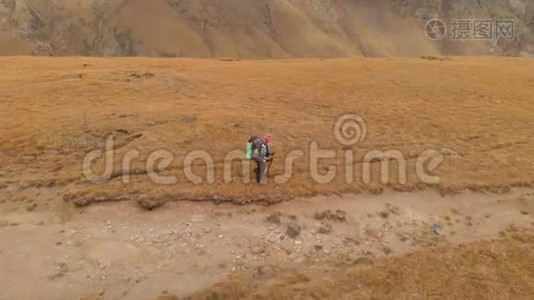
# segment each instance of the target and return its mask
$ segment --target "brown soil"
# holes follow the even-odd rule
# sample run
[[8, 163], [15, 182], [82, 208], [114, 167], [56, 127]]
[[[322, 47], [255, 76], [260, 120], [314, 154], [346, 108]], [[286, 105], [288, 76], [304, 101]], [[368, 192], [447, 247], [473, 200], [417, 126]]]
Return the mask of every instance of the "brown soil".
[[[171, 298], [192, 295], [196, 298], [234, 299], [239, 297], [280, 299], [287, 298], [396, 298], [403, 296], [421, 299], [430, 297], [483, 298], [527, 298], [534, 290], [533, 258], [534, 210], [534, 192], [517, 190], [507, 195], [485, 195], [470, 193], [443, 198], [435, 192], [389, 193], [379, 196], [322, 197], [290, 201], [267, 207], [253, 204], [246, 206], [188, 202], [173, 203], [151, 213], [126, 203], [109, 203], [82, 208], [76, 208], [58, 199], [39, 205], [29, 212], [19, 203], [4, 203], [0, 208], [0, 265], [3, 287], [0, 291], [0, 299], [28, 298], [63, 299], [152, 299], [160, 295]], [[327, 210], [343, 212], [345, 219], [317, 220], [316, 215]], [[300, 233], [292, 239], [286, 232], [289, 226], [299, 225]], [[59, 192], [42, 189], [43, 196], [58, 198]], [[387, 218], [383, 217], [384, 210], [390, 212]], [[442, 231], [435, 231], [434, 226], [439, 225]], [[324, 227], [329, 227], [330, 231], [320, 231]]]

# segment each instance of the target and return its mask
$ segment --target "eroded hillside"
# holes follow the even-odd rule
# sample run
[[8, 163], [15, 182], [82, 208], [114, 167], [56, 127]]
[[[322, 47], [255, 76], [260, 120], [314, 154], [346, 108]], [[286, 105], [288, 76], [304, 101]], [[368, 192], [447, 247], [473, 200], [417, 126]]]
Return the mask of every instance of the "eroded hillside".
[[[464, 55], [478, 54], [523, 55], [533, 50], [534, 2], [530, 0], [452, 1], [438, 0], [426, 1], [404, 0], [385, 0], [381, 1], [361, 0], [354, 1], [338, 0], [270, 0], [254, 1], [228, 0], [220, 1], [200, 0], [196, 1], [178, 0], [60, 0], [56, 1], [38, 0], [0, 0], [0, 54], [124, 56], [219, 57], [262, 58], [369, 56], [412, 56], [441, 54]], [[439, 41], [429, 40], [425, 34], [425, 25], [428, 19], [439, 18], [448, 23], [453, 19], [469, 18], [494, 19], [507, 18], [516, 20], [516, 38], [512, 41], [451, 41], [449, 37]]]

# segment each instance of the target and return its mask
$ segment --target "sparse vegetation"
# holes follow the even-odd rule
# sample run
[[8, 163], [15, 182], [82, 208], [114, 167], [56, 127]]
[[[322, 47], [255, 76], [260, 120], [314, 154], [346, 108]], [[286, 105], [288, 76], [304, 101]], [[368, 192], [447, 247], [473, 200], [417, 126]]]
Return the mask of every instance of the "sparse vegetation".
[[[521, 240], [509, 239], [489, 242], [482, 241], [460, 246], [448, 245], [424, 250], [401, 257], [389, 257], [366, 263], [357, 263], [334, 280], [325, 275], [332, 268], [329, 264], [323, 267], [324, 272], [319, 272], [324, 277], [312, 279], [308, 278], [288, 280], [289, 276], [296, 271], [289, 269], [263, 285], [244, 285], [251, 280], [244, 276], [235, 276], [206, 290], [193, 295], [193, 299], [203, 299], [216, 291], [222, 298], [242, 297], [247, 294], [250, 299], [260, 297], [275, 298], [282, 289], [284, 297], [315, 297], [322, 295], [338, 299], [343, 297], [356, 298], [364, 298], [370, 295], [379, 298], [388, 298], [394, 295], [413, 293], [431, 294], [439, 298], [465, 298], [471, 296], [497, 298], [527, 298], [534, 293], [534, 275], [525, 262], [534, 260], [534, 253], [527, 247], [533, 241], [533, 236], [521, 236]], [[493, 288], [505, 284], [508, 288]], [[491, 272], [492, 276], [487, 276], [487, 272]], [[483, 277], [485, 284], [480, 284]]]
[[393, 252], [394, 251], [390, 248], [392, 247], [384, 246], [383, 249], [384, 254], [387, 255], [391, 255]]
[[[37, 55], [61, 55], [124, 56], [139, 55], [161, 57], [230, 57], [235, 59], [248, 58], [327, 57], [376, 56], [419, 56], [433, 63], [441, 63], [447, 60], [440, 55], [455, 54], [469, 54], [528, 55], [534, 41], [532, 37], [534, 13], [524, 0], [510, 1], [509, 5], [497, 5], [493, 2], [454, 1], [441, 4], [435, 1], [309, 1], [243, 2], [237, 1], [195, 2], [175, 0], [153, 0], [151, 5], [147, 7], [134, 1], [112, 0], [90, 0], [78, 2], [67, 0], [35, 0], [29, 1], [1, 0], [0, 6], [0, 27], [0, 37], [4, 34], [11, 36], [30, 47]], [[438, 48], [423, 33], [426, 22], [437, 15], [464, 18], [496, 16], [503, 18], [512, 18], [517, 21], [516, 36], [515, 40], [479, 41], [468, 43], [460, 43], [446, 39], [441, 41], [444, 45]], [[367, 16], [381, 14], [381, 21], [361, 23]], [[6, 46], [10, 53], [27, 54], [25, 48], [15, 49]], [[160, 20], [156, 23], [147, 20]]]

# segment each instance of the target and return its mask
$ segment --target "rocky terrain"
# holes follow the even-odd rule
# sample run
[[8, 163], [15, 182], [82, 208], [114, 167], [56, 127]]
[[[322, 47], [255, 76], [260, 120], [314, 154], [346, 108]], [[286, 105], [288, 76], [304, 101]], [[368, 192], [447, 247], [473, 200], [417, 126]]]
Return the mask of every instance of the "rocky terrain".
[[504, 298], [527, 299], [534, 291], [533, 257], [534, 253], [534, 193], [529, 190], [515, 190], [506, 195], [487, 195], [470, 193], [444, 198], [432, 191], [412, 193], [387, 193], [378, 197], [370, 195], [349, 195], [298, 199], [272, 206], [178, 202], [149, 213], [127, 203], [109, 203], [80, 209], [63, 202], [59, 192], [43, 188], [41, 193], [50, 197], [49, 202], [28, 210], [17, 203], [5, 203], [0, 206], [0, 278], [3, 282], [0, 299], [26, 298], [65, 299], [185, 299], [188, 295], [195, 299], [284, 299], [296, 297], [307, 299], [319, 297], [330, 299], [372, 297], [390, 299], [405, 295], [419, 300], [431, 296], [465, 298]]
[[[439, 0], [426, 1], [408, 0], [356, 0], [272, 0], [252, 1], [230, 0], [218, 1], [150, 0], [0, 0], [0, 54], [121, 56], [192, 57], [274, 58], [309, 57], [388, 56], [453, 55], [528, 55], [534, 51], [534, 0], [490, 0], [486, 1], [466, 0], [459, 1]], [[454, 19], [514, 19], [516, 23], [516, 39], [509, 41], [500, 39], [488, 41], [452, 41], [447, 37], [440, 41], [429, 40], [425, 34], [425, 25], [428, 19], [441, 18], [447, 25]]]

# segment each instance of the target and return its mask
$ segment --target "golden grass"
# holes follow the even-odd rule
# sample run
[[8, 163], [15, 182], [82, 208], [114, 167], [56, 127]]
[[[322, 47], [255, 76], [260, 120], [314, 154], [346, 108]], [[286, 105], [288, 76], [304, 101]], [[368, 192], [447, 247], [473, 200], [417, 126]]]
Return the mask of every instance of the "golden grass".
[[356, 260], [353, 265], [341, 265], [330, 262], [318, 267], [298, 270], [282, 268], [271, 268], [271, 272], [257, 274], [253, 279], [242, 276], [235, 276], [208, 289], [193, 295], [192, 299], [224, 299], [231, 298], [254, 299], [284, 299], [291, 298], [314, 299], [397, 299], [401, 298], [420, 299], [528, 299], [534, 292], [534, 237], [530, 235], [519, 235], [515, 238], [492, 241], [480, 241], [470, 244], [455, 246], [450, 245], [425, 249], [405, 256], [383, 258], [373, 261], [366, 259]]
[[[443, 60], [411, 59], [360, 59], [249, 61], [226, 61], [186, 59], [108, 58], [58, 58], [2, 57], [0, 61], [0, 182], [16, 184], [20, 187], [65, 185], [69, 183], [69, 199], [81, 199], [85, 202], [121, 199], [153, 199], [160, 201], [185, 199], [245, 202], [259, 200], [276, 201], [315, 194], [369, 191], [378, 193], [384, 188], [408, 190], [425, 187], [415, 174], [414, 162], [417, 155], [428, 149], [453, 149], [459, 156], [447, 156], [435, 172], [443, 179], [440, 185], [434, 185], [445, 193], [464, 189], [504, 191], [513, 186], [531, 186], [534, 181], [534, 74], [534, 60], [513, 58], [447, 58]], [[337, 150], [337, 159], [321, 160], [323, 172], [328, 164], [338, 166], [338, 176], [329, 184], [317, 184], [310, 177], [308, 159], [296, 159], [293, 178], [286, 184], [270, 183], [264, 187], [241, 183], [238, 163], [234, 164], [234, 183], [223, 183], [222, 161], [230, 150], [243, 150], [249, 134], [273, 133], [273, 146], [279, 158], [293, 149], [301, 149], [308, 153], [310, 141], [317, 141], [322, 149]], [[363, 184], [361, 176], [363, 154], [371, 150], [399, 150], [409, 159], [407, 185], [385, 184], [378, 181], [379, 163], [373, 163], [373, 184]], [[354, 183], [346, 184], [344, 177], [343, 147], [334, 138], [333, 125], [337, 117], [347, 113], [356, 113], [364, 118], [368, 127], [368, 135], [364, 142], [355, 146]], [[115, 178], [104, 185], [96, 186], [87, 182], [81, 172], [83, 158], [90, 151], [103, 148], [108, 134], [116, 136]], [[206, 150], [212, 154], [216, 163], [215, 183], [194, 185], [186, 180], [182, 167], [185, 155], [193, 150]], [[178, 183], [170, 186], [156, 185], [143, 173], [149, 153], [158, 149], [165, 149], [175, 154], [175, 160], [162, 174], [178, 176]], [[141, 156], [133, 161], [132, 168], [137, 173], [128, 185], [121, 182], [121, 158], [132, 149], [139, 150]], [[271, 175], [281, 175], [285, 167], [280, 158], [273, 165]], [[204, 167], [199, 163], [194, 169], [200, 174]]]

